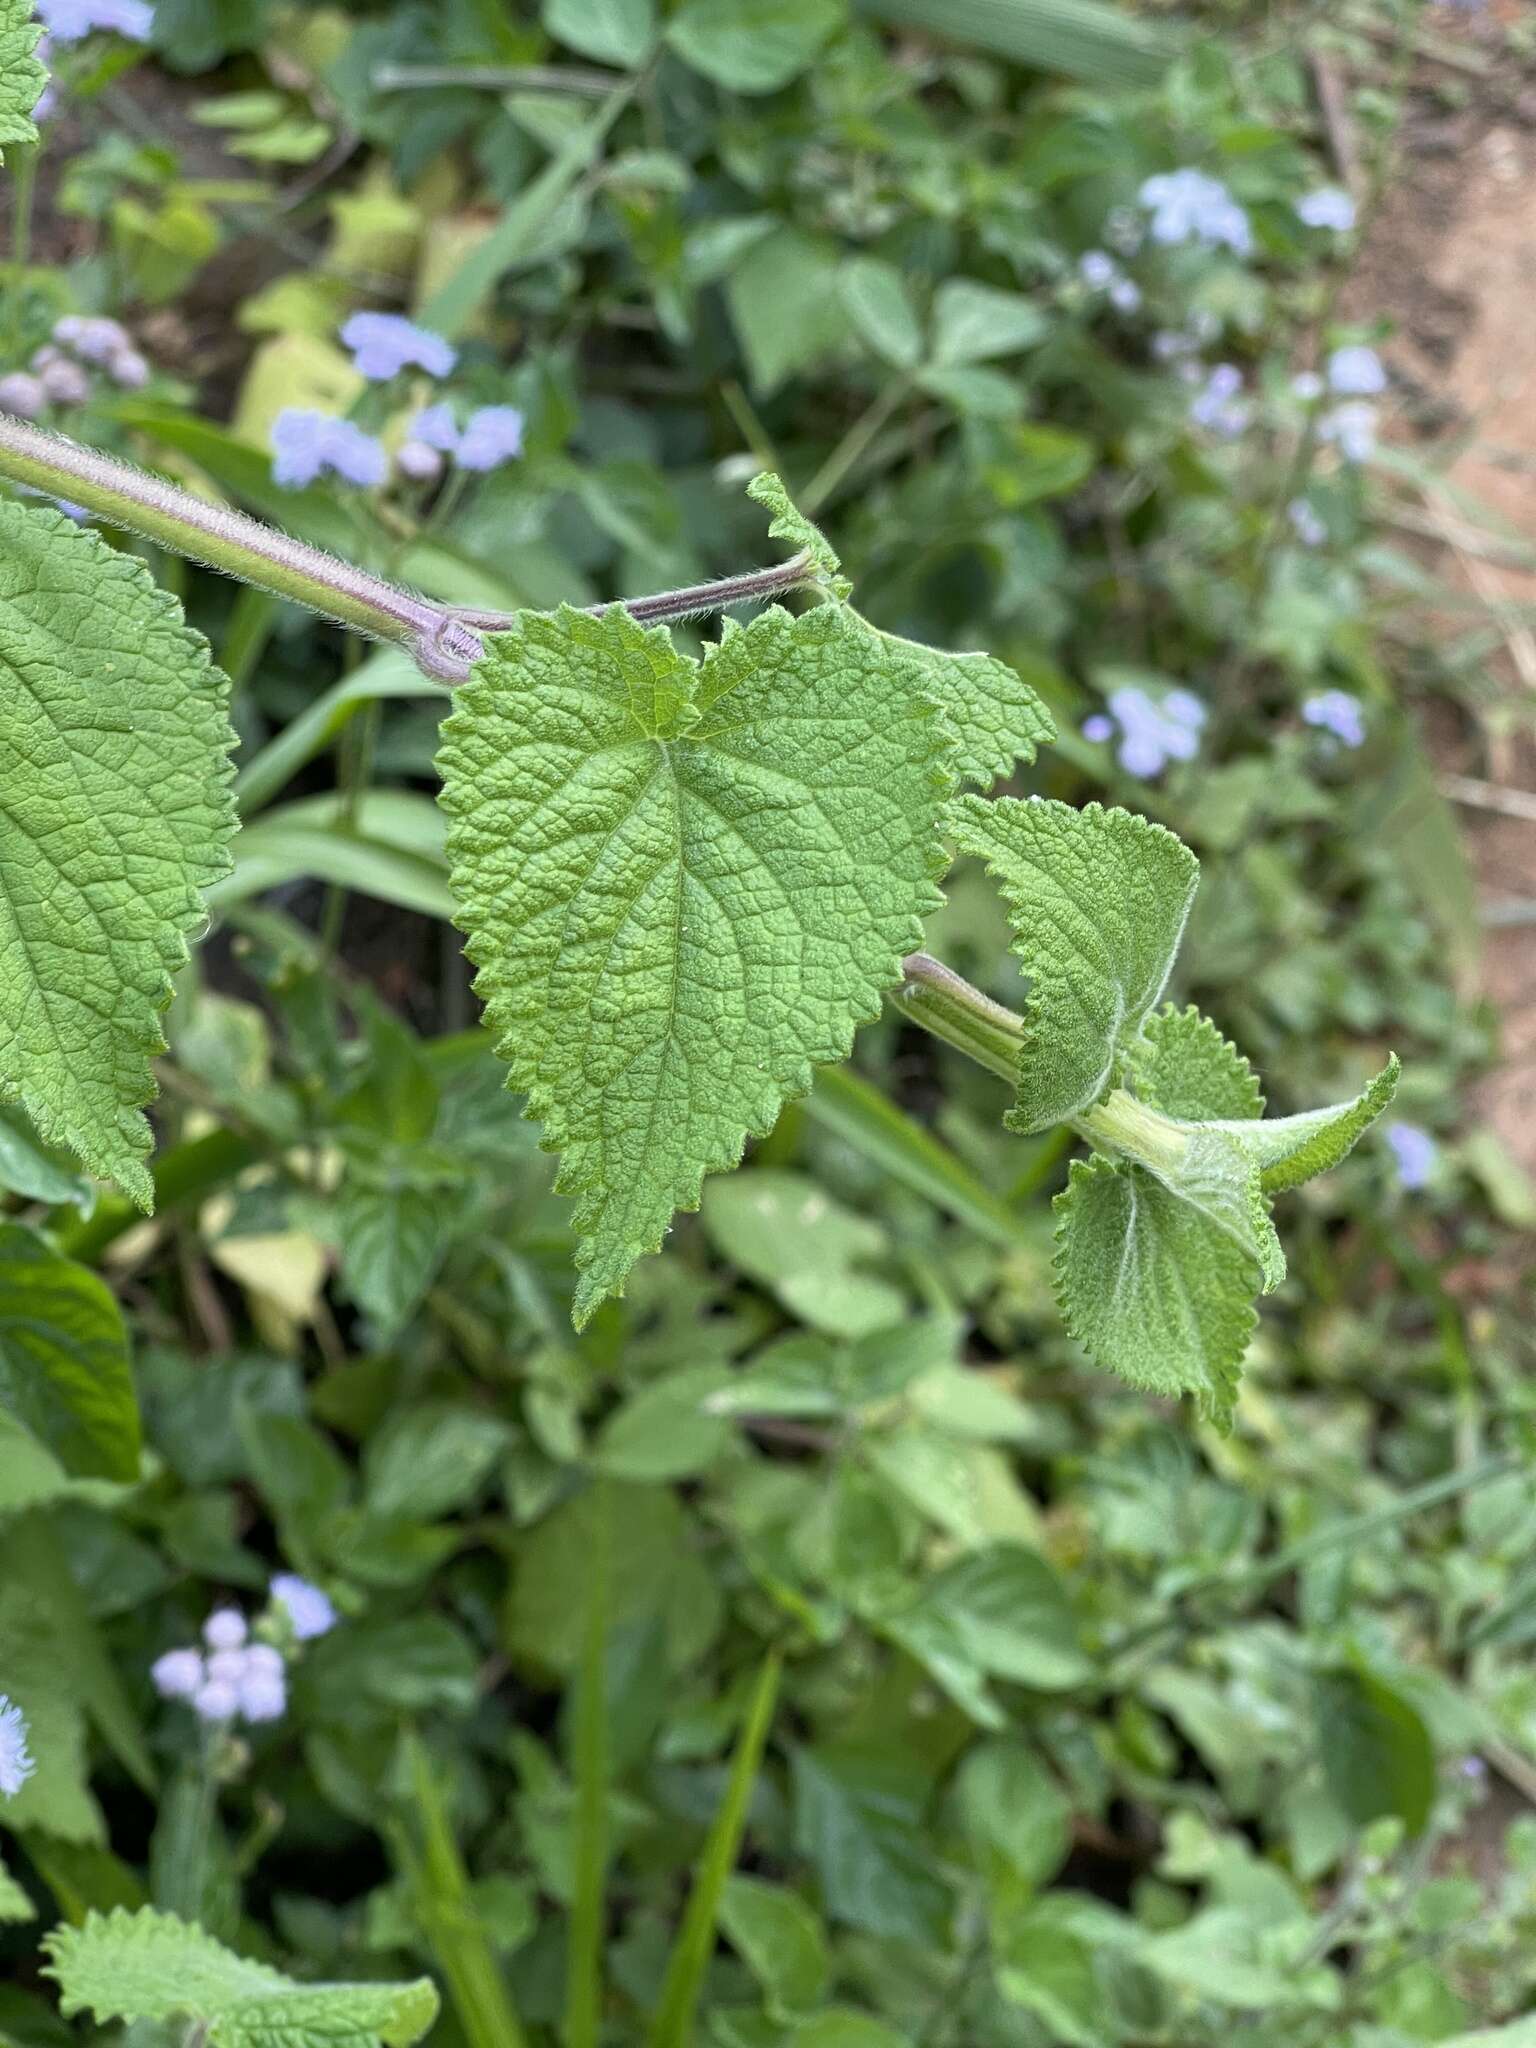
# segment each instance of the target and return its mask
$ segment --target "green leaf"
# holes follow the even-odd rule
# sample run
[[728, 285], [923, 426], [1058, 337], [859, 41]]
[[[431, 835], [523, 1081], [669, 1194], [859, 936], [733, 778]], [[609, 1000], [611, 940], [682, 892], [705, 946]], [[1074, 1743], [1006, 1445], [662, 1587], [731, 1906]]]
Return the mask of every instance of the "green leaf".
[[1053, 1267], [1058, 1301], [1067, 1327], [1098, 1364], [1138, 1387], [1163, 1395], [1193, 1394], [1204, 1414], [1222, 1429], [1230, 1428], [1241, 1362], [1256, 1320], [1253, 1298], [1260, 1278], [1252, 1255], [1210, 1217], [1138, 1165], [1118, 1165], [1101, 1155], [1071, 1164], [1068, 1188], [1055, 1198], [1057, 1248]]
[[888, 25], [920, 29], [954, 42], [969, 44], [1032, 69], [1060, 72], [1102, 89], [1114, 85], [1146, 85], [1155, 82], [1172, 62], [1179, 46], [1163, 24], [1146, 20], [1099, 0], [860, 0], [861, 11]]
[[[1286, 1191], [1334, 1167], [1345, 1157], [1367, 1128], [1381, 1115], [1394, 1096], [1401, 1068], [1395, 1055], [1390, 1055], [1386, 1067], [1351, 1101], [1284, 1118], [1264, 1120], [1232, 1129], [1230, 1133], [1260, 1170], [1260, 1181], [1266, 1195]], [[1213, 1126], [1228, 1131], [1226, 1123]]]
[[992, 1887], [1012, 1896], [1021, 1884], [1032, 1890], [1048, 1883], [1064, 1863], [1071, 1848], [1071, 1803], [1033, 1751], [1017, 1740], [1001, 1739], [976, 1745], [967, 1753], [956, 1775], [954, 1792], [961, 1822], [979, 1868]]
[[1139, 1038], [1128, 1049], [1127, 1074], [1138, 1100], [1167, 1115], [1186, 1120], [1244, 1120], [1262, 1117], [1264, 1100], [1258, 1077], [1243, 1055], [1192, 1005], [1181, 1011], [1169, 1005], [1145, 1018]]
[[691, 1477], [705, 1470], [732, 1441], [734, 1431], [725, 1416], [711, 1411], [707, 1403], [724, 1385], [722, 1373], [713, 1366], [696, 1366], [670, 1373], [633, 1395], [604, 1423], [593, 1458], [600, 1469], [614, 1477], [642, 1482], [656, 1482]]
[[729, 91], [752, 95], [775, 92], [804, 71], [845, 18], [844, 0], [687, 0], [668, 25], [667, 40], [686, 63]]
[[140, 1446], [139, 1418], [122, 1318], [110, 1291], [94, 1273], [60, 1254], [34, 1231], [18, 1224], [0, 1224], [0, 1402], [27, 1425], [73, 1475], [127, 1481], [137, 1478]]
[[1030, 298], [964, 278], [955, 278], [940, 287], [934, 302], [933, 359], [936, 365], [954, 367], [1012, 355], [1039, 342], [1050, 327], [1046, 314]]
[[0, 778], [6, 790], [7, 829], [0, 850], [0, 1099], [22, 1103], [44, 1139], [67, 1145], [93, 1173], [114, 1178], [145, 1209], [152, 1207], [151, 1131], [140, 1107], [155, 1094], [148, 1060], [165, 1049], [158, 1019], [171, 996], [171, 975], [186, 959], [186, 936], [204, 917], [200, 893], [226, 872], [234, 815], [229, 790], [227, 686], [171, 598], [156, 588], [141, 563], [58, 514], [0, 501]]
[[819, 528], [798, 511], [781, 479], [772, 472], [760, 472], [746, 486], [747, 496], [773, 514], [768, 530], [770, 536], [788, 541], [796, 551], [807, 553], [826, 587], [841, 599], [853, 588], [848, 579], [842, 576], [840, 560]]
[[906, 1297], [886, 1281], [860, 1270], [886, 1253], [886, 1239], [879, 1226], [836, 1203], [810, 1177], [776, 1169], [754, 1168], [751, 1172], [712, 1184], [703, 1206], [704, 1225], [717, 1251], [735, 1268], [769, 1288], [795, 1317], [834, 1336], [855, 1337], [896, 1324], [906, 1310]]
[[387, 2048], [410, 2048], [435, 2021], [439, 2004], [436, 1989], [425, 1977], [408, 1983], [298, 1984], [273, 1967], [239, 1957], [196, 1926], [146, 1907], [136, 1912], [89, 1913], [81, 1928], [59, 1927], [43, 1942], [51, 1960], [45, 1969], [60, 1985], [60, 2009], [67, 2018], [86, 2011], [100, 2024], [115, 2020], [190, 2018], [209, 2022], [206, 2038], [213, 2048], [335, 2048], [335, 2044], [383, 2041]]
[[927, 1789], [909, 1757], [872, 1754], [856, 1748], [830, 1745], [796, 1750], [792, 1755], [795, 1846], [815, 1868], [827, 1915], [873, 1934], [933, 1946], [952, 1904], [952, 1893], [936, 1865], [932, 1841], [923, 1828]]
[[35, 143], [38, 134], [31, 115], [48, 77], [45, 66], [33, 55], [42, 27], [34, 18], [31, 0], [0, 0], [0, 145]]
[[839, 289], [853, 327], [874, 353], [893, 367], [910, 370], [922, 359], [923, 329], [901, 273], [894, 265], [869, 255], [848, 259], [839, 273]]
[[1335, 1799], [1358, 1828], [1390, 1815], [1400, 1818], [1411, 1833], [1419, 1834], [1428, 1820], [1435, 1798], [1436, 1766], [1434, 1746], [1421, 1715], [1402, 1693], [1361, 1668], [1317, 1673], [1313, 1684], [1319, 1746], [1325, 1775]]
[[953, 835], [961, 850], [985, 858], [1009, 902], [1017, 954], [1030, 978], [1026, 1040], [1020, 1056], [1017, 1107], [1004, 1119], [1011, 1129], [1028, 1134], [1069, 1118], [1099, 1100], [1167, 982], [1198, 882], [1198, 863], [1175, 835], [1139, 816], [1090, 804], [1080, 811], [1056, 801], [1003, 799], [988, 803], [967, 795], [950, 806]]
[[497, 1045], [563, 1161], [559, 1187], [578, 1198], [578, 1327], [623, 1283], [636, 1258], [658, 1247], [674, 1209], [697, 1207], [705, 1173], [738, 1163], [746, 1136], [770, 1129], [785, 1098], [810, 1088], [813, 1064], [845, 1057], [856, 1025], [875, 1013], [935, 900], [934, 818], [943, 787], [942, 739], [926, 705], [908, 699], [871, 638], [832, 605], [793, 618], [775, 607], [726, 637], [699, 665], [620, 611], [523, 615], [459, 690], [440, 756], [454, 885]]
[[386, 1179], [377, 1182], [363, 1175], [350, 1174], [335, 1205], [335, 1229], [341, 1245], [342, 1278], [350, 1298], [379, 1322], [385, 1335], [395, 1334], [418, 1306], [433, 1279], [446, 1247], [449, 1220], [443, 1190]]
[[650, 54], [657, 34], [653, 0], [544, 0], [542, 20], [549, 33], [567, 46], [596, 61], [635, 70]]
[[982, 652], [952, 653], [881, 632], [880, 639], [912, 667], [919, 687], [936, 704], [941, 724], [953, 743], [953, 765], [958, 779], [985, 786], [1012, 772], [1019, 761], [1033, 763], [1038, 747], [1056, 739], [1055, 723], [1043, 700], [1016, 667]]
[[801, 1896], [785, 1886], [739, 1874], [729, 1880], [722, 1895], [720, 1919], [724, 1933], [760, 1983], [769, 2013], [780, 2019], [816, 2008], [824, 1996], [830, 1964], [826, 1935], [818, 1916]]
[[52, 1205], [73, 1204], [84, 1218], [90, 1216], [95, 1206], [96, 1191], [92, 1181], [72, 1167], [63, 1151], [42, 1145], [28, 1118], [15, 1106], [0, 1106], [0, 1187], [27, 1198]]
[[835, 241], [783, 225], [752, 243], [731, 273], [726, 288], [727, 304], [755, 393], [771, 394], [790, 376], [810, 368], [845, 341], [849, 320], [836, 286], [842, 256]]

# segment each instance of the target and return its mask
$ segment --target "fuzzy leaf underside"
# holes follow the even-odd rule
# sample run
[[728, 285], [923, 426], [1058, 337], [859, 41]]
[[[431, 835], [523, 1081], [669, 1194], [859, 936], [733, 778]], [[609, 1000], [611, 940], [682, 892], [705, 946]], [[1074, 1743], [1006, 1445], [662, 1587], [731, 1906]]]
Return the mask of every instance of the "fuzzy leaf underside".
[[1013, 666], [983, 652], [954, 653], [883, 635], [890, 647], [914, 665], [921, 687], [932, 699], [953, 747], [953, 763], [958, 779], [986, 787], [1013, 771], [1017, 761], [1033, 762], [1039, 747], [1056, 739], [1056, 726], [1043, 700]]
[[1009, 903], [1017, 954], [1030, 978], [1025, 1044], [1020, 1056], [1017, 1105], [1004, 1121], [1026, 1135], [1066, 1120], [1100, 1099], [1167, 983], [1198, 880], [1198, 863], [1186, 847], [1168, 830], [1131, 813], [1091, 804], [1080, 810], [1054, 800], [960, 797], [949, 807], [951, 834], [960, 849], [985, 860]]
[[1068, 1186], [1054, 1201], [1057, 1217], [1054, 1269], [1057, 1297], [1066, 1327], [1099, 1365], [1139, 1388], [1164, 1396], [1193, 1395], [1205, 1416], [1225, 1431], [1231, 1426], [1242, 1359], [1257, 1319], [1252, 1300], [1258, 1277], [1253, 1261], [1237, 1242], [1198, 1209], [1139, 1167], [1098, 1156], [1071, 1164]]
[[171, 597], [157, 589], [143, 565], [57, 513], [0, 501], [0, 1100], [21, 1102], [45, 1139], [68, 1146], [94, 1174], [113, 1178], [144, 1208], [151, 1207], [150, 1128], [141, 1108], [155, 1093], [149, 1060], [165, 1048], [158, 1021], [171, 996], [171, 977], [187, 957], [187, 935], [204, 920], [201, 892], [229, 871], [235, 816], [230, 791], [228, 685]]
[[42, 28], [34, 16], [31, 0], [0, 0], [0, 147], [37, 141], [37, 130], [31, 116], [47, 81], [47, 71], [33, 53]]
[[147, 1908], [88, 1913], [82, 1926], [57, 1928], [43, 1943], [51, 1958], [46, 1970], [60, 1985], [60, 2006], [65, 2018], [86, 2011], [98, 2022], [168, 2019], [181, 2016], [208, 2023], [206, 2039], [215, 2048], [349, 2048], [382, 2041], [389, 2048], [410, 2048], [435, 2021], [440, 2001], [430, 1980], [344, 1984], [298, 1984], [270, 1966], [239, 1957], [193, 1923]]
[[621, 612], [529, 614], [489, 644], [445, 728], [440, 762], [453, 884], [497, 1045], [562, 1161], [560, 1188], [576, 1197], [583, 1272], [574, 1306], [578, 1325], [623, 1284], [636, 1258], [659, 1245], [674, 1209], [697, 1207], [704, 1174], [738, 1163], [746, 1137], [770, 1129], [784, 1100], [809, 1088], [814, 1065], [845, 1058], [856, 1025], [874, 1015], [918, 938], [943, 863], [935, 822], [949, 784], [939, 726], [870, 636], [836, 605], [794, 617], [771, 608], [695, 663]]
[[1401, 1068], [1396, 1055], [1390, 1055], [1386, 1067], [1352, 1100], [1284, 1118], [1266, 1119], [1246, 1127], [1219, 1122], [1211, 1126], [1233, 1136], [1257, 1167], [1264, 1192], [1271, 1195], [1287, 1191], [1339, 1164], [1369, 1127], [1379, 1118], [1394, 1097]]
[[1139, 1101], [1167, 1115], [1186, 1120], [1248, 1120], [1263, 1116], [1264, 1099], [1258, 1077], [1245, 1058], [1193, 1004], [1182, 1010], [1167, 1005], [1145, 1018], [1140, 1037], [1131, 1047], [1128, 1058], [1128, 1081]]

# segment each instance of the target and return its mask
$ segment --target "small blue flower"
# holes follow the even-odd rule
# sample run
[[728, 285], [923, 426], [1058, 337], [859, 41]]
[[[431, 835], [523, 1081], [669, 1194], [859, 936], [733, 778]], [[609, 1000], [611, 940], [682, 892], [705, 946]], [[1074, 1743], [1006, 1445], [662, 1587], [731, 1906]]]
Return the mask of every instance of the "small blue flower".
[[351, 315], [339, 332], [343, 344], [352, 351], [356, 369], [370, 381], [387, 382], [408, 366], [418, 366], [434, 378], [448, 376], [457, 361], [457, 352], [444, 337], [420, 327], [403, 316], [373, 312], [359, 312]]
[[444, 454], [452, 455], [457, 453], [460, 441], [460, 433], [451, 406], [445, 402], [438, 402], [418, 412], [408, 427], [408, 438]]
[[1326, 387], [1324, 380], [1316, 371], [1306, 370], [1295, 374], [1291, 380], [1291, 389], [1294, 396], [1305, 404], [1313, 404], [1324, 395]]
[[1406, 1189], [1416, 1190], [1426, 1186], [1438, 1158], [1438, 1148], [1433, 1138], [1419, 1127], [1403, 1122], [1392, 1122], [1385, 1127], [1384, 1136], [1394, 1155], [1400, 1184]]
[[1341, 456], [1348, 462], [1361, 463], [1369, 461], [1376, 448], [1378, 417], [1376, 408], [1363, 400], [1351, 400], [1334, 407], [1319, 420], [1317, 429], [1320, 440], [1337, 446]]
[[1304, 498], [1299, 497], [1291, 500], [1287, 507], [1287, 517], [1296, 536], [1305, 546], [1314, 547], [1322, 545], [1328, 538], [1328, 528], [1313, 506]]
[[1329, 733], [1347, 747], [1354, 749], [1364, 744], [1366, 733], [1362, 707], [1358, 699], [1346, 691], [1331, 689], [1307, 698], [1301, 706], [1301, 716], [1307, 724]]
[[1386, 370], [1375, 350], [1367, 346], [1357, 344], [1339, 347], [1330, 354], [1327, 365], [1328, 385], [1334, 393], [1347, 397], [1367, 397], [1379, 395], [1388, 387]]
[[0, 1692], [0, 1794], [14, 1798], [35, 1768], [35, 1763], [27, 1746], [28, 1725], [21, 1709]]
[[112, 31], [134, 41], [146, 42], [152, 33], [154, 8], [147, 0], [36, 0], [35, 13], [50, 37], [62, 43], [72, 43], [97, 30]]
[[1112, 306], [1122, 314], [1133, 314], [1141, 309], [1143, 297], [1140, 287], [1130, 277], [1120, 276], [1111, 282], [1107, 295]]
[[338, 1618], [333, 1604], [324, 1592], [295, 1574], [278, 1574], [271, 1582], [271, 1595], [285, 1611], [295, 1637], [302, 1642], [326, 1634], [336, 1625]]
[[1113, 691], [1107, 701], [1111, 718], [1097, 713], [1083, 723], [1083, 735], [1092, 740], [1108, 740], [1118, 728], [1121, 738], [1115, 755], [1121, 767], [1140, 778], [1149, 778], [1161, 772], [1169, 760], [1191, 761], [1198, 754], [1200, 732], [1207, 718], [1204, 702], [1186, 689], [1173, 689], [1156, 698], [1137, 686], [1124, 686]]
[[347, 482], [367, 489], [382, 484], [388, 472], [388, 459], [382, 444], [349, 421], [312, 411], [289, 408], [279, 414], [272, 428], [273, 480], [284, 488], [304, 488], [328, 471]]
[[1119, 267], [1107, 252], [1095, 249], [1086, 252], [1080, 257], [1078, 267], [1080, 277], [1089, 288], [1095, 290], [1106, 290], [1120, 274]]
[[150, 1666], [150, 1678], [158, 1694], [165, 1699], [190, 1700], [202, 1686], [207, 1676], [203, 1656], [195, 1647], [180, 1647], [165, 1652]]
[[522, 451], [524, 419], [520, 410], [510, 406], [491, 406], [479, 409], [470, 416], [459, 441], [457, 460], [463, 469], [480, 472], [495, 469], [508, 460], [520, 456]]
[[1243, 256], [1252, 250], [1252, 234], [1247, 214], [1221, 181], [1195, 168], [1185, 168], [1147, 178], [1139, 188], [1138, 199], [1150, 215], [1149, 230], [1153, 240], [1166, 245], [1195, 240], [1214, 246], [1224, 246]]
[[1306, 194], [1295, 203], [1295, 212], [1305, 226], [1346, 234], [1352, 230], [1356, 221], [1356, 207], [1353, 197], [1341, 187], [1323, 187]]
[[1243, 381], [1241, 371], [1233, 364], [1221, 363], [1210, 370], [1204, 384], [1191, 402], [1189, 415], [1192, 423], [1223, 438], [1234, 438], [1244, 431], [1250, 419], [1250, 406], [1240, 395]]

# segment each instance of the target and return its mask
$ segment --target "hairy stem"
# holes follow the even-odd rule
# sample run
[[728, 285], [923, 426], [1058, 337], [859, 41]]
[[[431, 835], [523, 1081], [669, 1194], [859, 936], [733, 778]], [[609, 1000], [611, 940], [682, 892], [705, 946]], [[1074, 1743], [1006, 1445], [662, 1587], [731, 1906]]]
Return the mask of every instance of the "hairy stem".
[[889, 999], [910, 1020], [962, 1052], [1004, 1080], [1015, 1081], [1024, 1033], [1023, 1019], [976, 988], [956, 972], [927, 953], [915, 953], [904, 960], [904, 981]]
[[[463, 681], [482, 650], [480, 634], [509, 627], [515, 614], [461, 610], [436, 603], [228, 507], [207, 504], [167, 480], [0, 412], [0, 477], [52, 496], [63, 497], [125, 529], [260, 590], [296, 602], [344, 626], [405, 648], [427, 674], [447, 682]], [[777, 566], [625, 602], [625, 608], [646, 623], [685, 618], [740, 602], [756, 601], [812, 580], [809, 559], [803, 552]]]

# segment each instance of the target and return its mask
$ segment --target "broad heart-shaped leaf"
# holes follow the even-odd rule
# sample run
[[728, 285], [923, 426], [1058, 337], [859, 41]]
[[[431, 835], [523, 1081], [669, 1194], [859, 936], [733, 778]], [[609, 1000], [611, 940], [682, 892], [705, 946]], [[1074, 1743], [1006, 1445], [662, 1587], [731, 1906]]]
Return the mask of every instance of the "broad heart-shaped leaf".
[[986, 860], [1010, 905], [1016, 951], [1030, 978], [1026, 1039], [1019, 1062], [1017, 1106], [1004, 1118], [1010, 1128], [1028, 1135], [1087, 1109], [1102, 1096], [1167, 983], [1199, 877], [1196, 859], [1171, 832], [1132, 813], [1091, 804], [1080, 810], [1056, 801], [962, 797], [950, 806], [951, 831], [958, 848]]
[[47, 81], [47, 71], [33, 54], [42, 28], [34, 18], [33, 0], [0, 0], [0, 147], [37, 141], [37, 131], [31, 115]]
[[746, 1136], [769, 1130], [785, 1098], [809, 1089], [814, 1064], [839, 1061], [916, 944], [943, 864], [935, 823], [949, 783], [935, 717], [868, 633], [834, 604], [794, 617], [776, 607], [734, 630], [699, 665], [622, 612], [530, 614], [495, 639], [456, 699], [440, 755], [452, 880], [498, 1046], [563, 1161], [560, 1187], [576, 1197], [583, 1272], [574, 1307], [578, 1326], [623, 1283], [637, 1256], [658, 1247], [674, 1208], [697, 1206], [704, 1173], [738, 1162]]
[[1188, 1120], [1220, 1119], [1243, 1120], [1262, 1117], [1264, 1099], [1257, 1075], [1242, 1054], [1192, 1005], [1180, 1010], [1168, 1005], [1144, 1019], [1140, 1037], [1128, 1048], [1127, 1079], [1139, 1101], [1170, 1116]]
[[215, 2048], [348, 2048], [382, 2042], [386, 2048], [410, 2048], [435, 2022], [440, 2000], [431, 1981], [298, 1984], [273, 1967], [238, 1956], [195, 1925], [147, 1907], [132, 1913], [121, 1907], [106, 1915], [91, 1910], [81, 1927], [59, 1927], [43, 1942], [51, 1960], [44, 1971], [59, 1983], [61, 2012], [67, 2017], [87, 2011], [99, 2024], [117, 2020], [186, 2018], [207, 2023], [206, 2040]]
[[1223, 1430], [1230, 1428], [1242, 1358], [1256, 1321], [1253, 1299], [1260, 1278], [1251, 1255], [1204, 1213], [1140, 1167], [1099, 1156], [1071, 1163], [1067, 1188], [1054, 1199], [1057, 1218], [1054, 1272], [1058, 1302], [1068, 1330], [1100, 1365], [1134, 1385], [1161, 1395], [1193, 1394], [1205, 1416]]
[[19, 1224], [0, 1224], [0, 1405], [23, 1421], [72, 1475], [132, 1481], [139, 1471], [140, 1424], [122, 1318], [110, 1291], [92, 1271], [60, 1254], [35, 1232]]
[[186, 935], [204, 916], [199, 892], [226, 873], [234, 813], [229, 791], [227, 681], [210, 665], [206, 646], [139, 562], [57, 513], [0, 500], [0, 955], [0, 1100], [21, 1101], [44, 1139], [67, 1145], [94, 1174], [113, 1178], [147, 1210], [152, 1204], [149, 1125], [140, 1108], [155, 1093], [148, 1060], [165, 1048], [158, 1020], [171, 995], [171, 975], [186, 959]]

